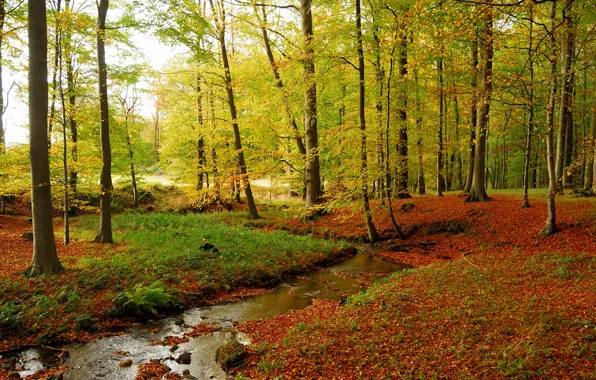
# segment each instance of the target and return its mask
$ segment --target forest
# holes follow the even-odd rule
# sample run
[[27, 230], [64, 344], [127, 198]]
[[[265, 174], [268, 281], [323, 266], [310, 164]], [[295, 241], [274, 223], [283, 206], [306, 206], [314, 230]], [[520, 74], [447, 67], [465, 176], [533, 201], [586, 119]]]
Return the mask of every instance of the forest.
[[596, 378], [596, 0], [28, 0], [0, 0], [0, 379], [226, 379], [253, 379]]

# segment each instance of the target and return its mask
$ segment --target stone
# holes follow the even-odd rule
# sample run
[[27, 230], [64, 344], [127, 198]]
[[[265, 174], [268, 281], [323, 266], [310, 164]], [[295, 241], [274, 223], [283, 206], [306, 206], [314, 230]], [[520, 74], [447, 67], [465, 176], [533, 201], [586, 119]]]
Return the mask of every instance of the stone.
[[178, 357], [175, 361], [179, 364], [190, 364], [191, 362], [191, 353], [187, 352], [178, 356]]
[[24, 232], [22, 235], [23, 239], [27, 241], [33, 241], [34, 237], [33, 232], [27, 231], [29, 232]]

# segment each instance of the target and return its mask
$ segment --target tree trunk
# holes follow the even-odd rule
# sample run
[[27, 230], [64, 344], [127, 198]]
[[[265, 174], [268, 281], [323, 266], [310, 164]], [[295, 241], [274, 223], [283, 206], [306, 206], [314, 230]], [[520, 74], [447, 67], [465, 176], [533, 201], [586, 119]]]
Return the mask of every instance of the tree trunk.
[[52, 77], [52, 89], [51, 93], [52, 95], [50, 107], [49, 123], [48, 128], [49, 132], [48, 137], [48, 149], [52, 148], [51, 147], [51, 134], [53, 130], [53, 126], [55, 121], [56, 110], [57, 88], [57, 78], [59, 61], [60, 55], [59, 46], [60, 42], [59, 39], [60, 31], [59, 20], [58, 22], [59, 17], [57, 16], [61, 10], [61, 0], [58, 0], [55, 2], [56, 6], [56, 16], [54, 22], [55, 35], [54, 44], [54, 63]]
[[[284, 86], [276, 63], [273, 54], [266, 26], [267, 26], [267, 21], [265, 7], [263, 4], [262, 9], [263, 23], [261, 30], [267, 56], [274, 76], [276, 86], [281, 91], [282, 99], [286, 121], [290, 129], [294, 134], [294, 140], [296, 141], [296, 145], [300, 154], [305, 158], [307, 152], [302, 138], [290, 106], [287, 92]], [[258, 13], [256, 6], [255, 7], [255, 13]]]
[[529, 174], [531, 153], [532, 141], [532, 135], [534, 127], [534, 85], [533, 46], [533, 6], [530, 2], [529, 9], [529, 24], [528, 67], [530, 76], [530, 80], [528, 93], [529, 97], [528, 102], [528, 114], [527, 135], [524, 160], [523, 185], [523, 203], [521, 208], [530, 208], [528, 193], [529, 183]]
[[408, 145], [407, 122], [407, 77], [408, 73], [407, 69], [408, 61], [407, 51], [408, 47], [406, 32], [404, 30], [402, 33], [400, 45], [399, 70], [401, 85], [399, 100], [400, 104], [398, 111], [398, 120], [399, 124], [397, 154], [398, 152], [398, 168], [397, 189], [396, 194], [398, 198], [411, 198], [408, 189]]
[[30, 136], [30, 159], [32, 191], [31, 195], [32, 207], [33, 231], [34, 236], [32, 264], [25, 273], [28, 277], [61, 272], [64, 270], [58, 258], [56, 250], [52, 219], [52, 210], [49, 159], [47, 146], [48, 136], [48, 118], [47, 47], [47, 34], [46, 5], [45, 1], [29, 1], [28, 9], [29, 65], [28, 81], [29, 85], [29, 114]]
[[550, 78], [550, 94], [548, 104], [546, 108], [546, 118], [547, 130], [546, 136], [547, 158], [547, 164], [549, 183], [548, 213], [545, 225], [540, 232], [542, 235], [550, 235], [555, 233], [559, 230], [556, 224], [556, 210], [555, 201], [557, 189], [557, 181], [555, 166], [554, 149], [554, 111], [555, 107], [557, 90], [556, 69], [557, 62], [555, 26], [556, 18], [556, 2], [553, 2], [551, 7], [550, 22], [551, 29], [550, 34], [551, 43], [549, 59], [551, 63]]
[[300, 0], [300, 7], [301, 23], [304, 40], [304, 57], [303, 61], [304, 69], [304, 80], [308, 86], [305, 95], [304, 120], [305, 128], [307, 158], [306, 169], [306, 209], [309, 210], [312, 206], [321, 202], [322, 189], [321, 185], [319, 155], [317, 121], [316, 87], [313, 39], [313, 28], [311, 8], [311, 0]]
[[477, 82], [478, 74], [477, 70], [478, 64], [478, 30], [475, 25], [475, 37], [472, 42], [471, 69], [471, 100], [469, 124], [470, 132], [469, 136], [468, 159], [468, 168], [466, 180], [466, 184], [463, 191], [464, 194], [468, 194], [470, 191], [473, 179], [475, 158], [476, 140], [477, 114]]
[[70, 210], [69, 189], [68, 162], [67, 129], [68, 119], [66, 109], [67, 111], [63, 81], [63, 61], [64, 57], [62, 45], [64, 41], [62, 29], [59, 29], [59, 33], [56, 40], [58, 44], [57, 51], [59, 57], [58, 70], [58, 86], [61, 104], [62, 122], [62, 134], [63, 152], [62, 156], [63, 164], [63, 190], [64, 194], [63, 199], [63, 223], [64, 229], [63, 244], [66, 245], [70, 243], [69, 214]]
[[573, 54], [573, 45], [572, 14], [573, 0], [567, 0], [563, 12], [563, 21], [566, 27], [566, 34], [562, 53], [561, 84], [559, 118], [555, 171], [556, 175], [557, 186], [562, 189], [565, 166], [567, 147], [565, 139], [568, 135], [569, 124], [568, 111], [571, 106], [571, 99], [573, 90], [571, 83], [571, 70]]
[[237, 160], [240, 171], [241, 177], [244, 187], [248, 208], [248, 219], [258, 219], [260, 218], [252, 192], [247, 170], [241, 139], [239, 128], [232, 81], [225, 40], [225, 12], [223, 8], [223, 4], [219, 3], [219, 9], [221, 20], [221, 24], [212, 0], [210, 0], [211, 7], [215, 16], [218, 31], [218, 36], [221, 52], [224, 71], [224, 77], [228, 101], [234, 136], [234, 146], [237, 153]]
[[367, 153], [366, 128], [365, 115], [365, 73], [364, 56], [362, 44], [361, 15], [361, 11], [360, 0], [356, 0], [355, 4], [356, 12], [358, 61], [359, 81], [359, 115], [361, 134], [361, 187], [364, 215], [370, 242], [374, 243], [380, 240], [379, 236], [374, 225], [370, 208], [368, 194], [368, 176]]
[[436, 196], [443, 196], [443, 192], [445, 185], [445, 180], [443, 174], [443, 168], [444, 164], [443, 157], [443, 138], [444, 116], [444, 94], [443, 71], [443, 57], [441, 52], [441, 56], [439, 59], [437, 68], [438, 72], [439, 88], [439, 125], [437, 135], [437, 143], [438, 147], [437, 156], [437, 173]]
[[419, 195], [426, 195], [426, 186], [424, 174], [423, 146], [423, 142], [422, 121], [423, 121], [422, 116], [419, 85], [418, 71], [416, 68], [414, 71], [414, 76], [416, 92], [415, 104], [416, 110], [416, 127], [418, 136], [417, 139], [418, 161], [418, 174], [417, 178], [418, 186], [418, 191]]
[[461, 151], [458, 146], [460, 138], [459, 130], [460, 118], [460, 112], [458, 99], [456, 94], [454, 92], [454, 101], [455, 123], [455, 146], [456, 150], [457, 172], [458, 190], [463, 190], [463, 165], [461, 155]]
[[102, 165], [100, 179], [100, 216], [99, 231], [94, 241], [98, 243], [113, 243], [112, 230], [111, 200], [113, 188], [111, 174], [111, 152], [109, 130], [109, 112], [107, 86], [107, 68], [105, 58], [105, 25], [107, 13], [109, 5], [109, 0], [101, 0], [98, 4], [97, 54], [99, 77], [100, 119], [100, 134]]
[[478, 120], [478, 137], [476, 145], [473, 180], [466, 202], [483, 202], [489, 199], [486, 190], [486, 145], [489, 115], [492, 90], [493, 43], [493, 9], [489, 8], [486, 12], [483, 29], [483, 37], [481, 42], [483, 61], [482, 78], [481, 101]]
[[197, 74], [196, 83], [196, 91], [197, 99], [196, 103], [197, 111], [198, 133], [197, 146], [197, 182], [196, 187], [199, 191], [203, 189], [205, 173], [205, 167], [206, 162], [205, 155], [205, 146], [203, 134], [203, 112], [201, 83], [202, 79], [200, 74]]

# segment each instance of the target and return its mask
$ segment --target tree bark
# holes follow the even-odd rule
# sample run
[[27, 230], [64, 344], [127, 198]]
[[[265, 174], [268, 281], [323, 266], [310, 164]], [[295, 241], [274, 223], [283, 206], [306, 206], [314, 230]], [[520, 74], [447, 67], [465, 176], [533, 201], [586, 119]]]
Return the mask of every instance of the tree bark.
[[105, 57], [105, 41], [106, 19], [109, 4], [109, 0], [101, 0], [98, 4], [97, 54], [97, 58], [99, 74], [100, 122], [100, 133], [102, 165], [100, 177], [100, 216], [99, 231], [94, 241], [98, 243], [113, 243], [112, 228], [111, 203], [113, 187], [111, 175], [111, 152], [109, 130], [109, 111], [107, 87], [107, 69]]
[[424, 174], [423, 146], [422, 117], [422, 112], [421, 108], [420, 95], [418, 75], [418, 72], [415, 68], [414, 72], [414, 76], [416, 91], [415, 105], [416, 109], [416, 124], [418, 136], [417, 138], [418, 160], [418, 176], [417, 180], [418, 184], [418, 191], [419, 195], [426, 195], [426, 186]]
[[365, 73], [364, 56], [362, 44], [361, 15], [361, 9], [360, 0], [355, 0], [357, 32], [358, 68], [359, 74], [359, 115], [361, 134], [361, 187], [364, 216], [370, 242], [374, 243], [381, 240], [374, 225], [370, 208], [368, 194], [368, 176], [367, 153], [366, 125], [365, 116]]
[[559, 230], [556, 224], [556, 208], [555, 203], [557, 188], [557, 180], [555, 167], [554, 150], [554, 113], [557, 89], [556, 68], [557, 62], [555, 26], [556, 18], [556, 2], [553, 2], [551, 7], [550, 22], [551, 29], [550, 32], [550, 42], [551, 42], [549, 59], [551, 64], [550, 75], [550, 94], [548, 104], [546, 108], [546, 121], [547, 127], [546, 136], [547, 158], [547, 164], [549, 184], [549, 196], [547, 204], [548, 212], [545, 225], [540, 232], [543, 235], [550, 235], [555, 233]]
[[31, 195], [32, 207], [33, 231], [34, 236], [32, 265], [24, 273], [29, 276], [57, 273], [64, 270], [57, 255], [53, 228], [49, 160], [47, 145], [48, 137], [48, 121], [47, 44], [46, 2], [42, 0], [31, 0], [28, 5], [29, 67], [28, 81], [29, 85], [30, 159], [32, 191]]
[[407, 91], [408, 59], [407, 52], [408, 46], [406, 32], [402, 30], [400, 45], [399, 70], [401, 85], [399, 100], [400, 104], [398, 111], [398, 124], [399, 122], [397, 151], [398, 155], [398, 173], [396, 195], [399, 198], [411, 198], [408, 189], [408, 144], [407, 121]]
[[523, 185], [523, 203], [521, 208], [530, 208], [528, 192], [529, 186], [529, 174], [531, 153], [532, 141], [532, 135], [534, 127], [534, 84], [533, 45], [533, 6], [530, 2], [529, 9], [529, 23], [528, 60], [528, 67], [530, 76], [530, 80], [528, 92], [529, 97], [528, 100], [528, 114], [527, 135], [524, 160]]
[[197, 74], [196, 83], [196, 92], [197, 98], [196, 102], [197, 112], [198, 134], [197, 143], [197, 182], [196, 187], [199, 191], [203, 189], [205, 173], [206, 164], [205, 153], [205, 144], [203, 134], [203, 107], [202, 102], [203, 96], [201, 88], [201, 83], [202, 79], [200, 74]]
[[300, 6], [301, 24], [304, 40], [304, 55], [303, 59], [304, 71], [304, 77], [307, 87], [305, 98], [304, 117], [307, 158], [305, 175], [306, 179], [306, 207], [307, 211], [317, 204], [321, 202], [322, 191], [321, 184], [318, 138], [317, 119], [317, 102], [313, 37], [313, 26], [311, 8], [311, 0], [300, 0]]
[[470, 192], [473, 179], [475, 158], [476, 140], [477, 114], [477, 96], [478, 60], [478, 30], [475, 25], [475, 35], [472, 41], [471, 68], [471, 81], [470, 85], [471, 89], [471, 100], [469, 124], [470, 131], [469, 136], [468, 159], [468, 168], [466, 180], [466, 184], [463, 191], [464, 195]]
[[443, 49], [441, 49], [441, 55], [439, 59], [437, 68], [438, 72], [439, 90], [439, 125], [437, 135], [437, 165], [436, 196], [443, 196], [443, 192], [445, 185], [445, 180], [443, 174], [443, 168], [444, 164], [443, 157], [443, 138], [444, 116], [444, 94], [443, 71], [443, 57], [442, 55]]
[[[216, 23], [220, 48], [222, 57], [222, 63], [224, 70], [224, 79], [226, 86], [228, 101], [234, 136], [234, 146], [237, 153], [237, 160], [244, 187], [248, 208], [248, 219], [258, 219], [260, 218], [253, 195], [248, 175], [241, 139], [239, 128], [232, 81], [225, 40], [225, 14], [222, 3], [219, 3], [219, 11], [215, 8], [212, 0], [210, 0], [210, 4], [216, 19]], [[220, 11], [220, 16], [216, 15]], [[221, 16], [221, 24], [219, 19]]]
[[566, 34], [562, 54], [561, 81], [559, 120], [555, 169], [557, 185], [562, 190], [567, 149], [566, 138], [570, 127], [568, 113], [571, 106], [572, 91], [571, 70], [573, 55], [573, 33], [572, 14], [573, 0], [567, 0], [563, 10], [563, 21], [566, 27]]
[[489, 115], [492, 90], [493, 43], [493, 9], [489, 7], [486, 12], [483, 29], [483, 36], [481, 41], [483, 61], [482, 78], [481, 101], [478, 120], [478, 137], [476, 145], [473, 179], [471, 189], [466, 200], [468, 202], [483, 202], [489, 199], [486, 190], [486, 145]]
[[48, 149], [52, 148], [51, 147], [51, 134], [53, 130], [53, 126], [55, 121], [56, 110], [57, 90], [57, 78], [59, 61], [60, 57], [59, 44], [60, 44], [59, 37], [60, 33], [59, 18], [58, 14], [60, 13], [61, 9], [61, 0], [58, 0], [55, 2], [56, 6], [56, 14], [54, 22], [55, 37], [54, 42], [54, 63], [52, 77], [52, 95], [50, 107], [49, 123], [48, 128], [49, 132], [48, 137]]

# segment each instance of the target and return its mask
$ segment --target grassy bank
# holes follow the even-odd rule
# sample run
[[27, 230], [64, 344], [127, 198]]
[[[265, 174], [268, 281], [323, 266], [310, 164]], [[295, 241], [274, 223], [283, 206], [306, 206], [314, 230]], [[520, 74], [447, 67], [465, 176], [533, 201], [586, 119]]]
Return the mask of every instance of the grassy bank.
[[1, 217], [0, 223], [4, 228], [0, 232], [9, 249], [4, 255], [7, 263], [0, 275], [2, 281], [0, 285], [0, 349], [4, 350], [36, 343], [47, 343], [88, 339], [95, 329], [102, 330], [120, 322], [123, 317], [140, 317], [173, 307], [182, 307], [197, 304], [240, 287], [256, 287], [269, 285], [292, 273], [308, 270], [317, 265], [337, 259], [345, 245], [341, 242], [291, 235], [283, 231], [264, 231], [223, 223], [221, 215], [127, 214], [113, 217], [116, 245], [99, 245], [90, 243], [97, 226], [97, 216], [84, 216], [73, 222], [74, 243], [66, 247], [58, 244], [59, 256], [66, 269], [65, 273], [55, 276], [30, 279], [20, 275], [30, 264], [32, 245], [19, 235], [30, 226], [24, 218]]

